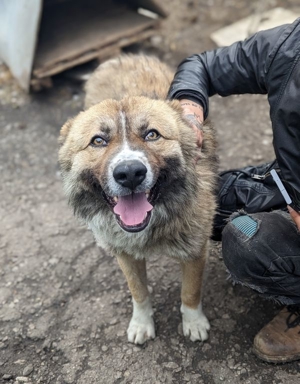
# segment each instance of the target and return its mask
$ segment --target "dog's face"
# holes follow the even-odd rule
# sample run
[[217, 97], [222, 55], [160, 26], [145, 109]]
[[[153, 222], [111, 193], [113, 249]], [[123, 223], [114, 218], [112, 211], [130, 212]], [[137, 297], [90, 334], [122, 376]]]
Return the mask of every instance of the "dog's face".
[[121, 101], [109, 100], [104, 101], [79, 114], [76, 118], [69, 121], [62, 127], [60, 140], [62, 144], [59, 155], [59, 159], [66, 190], [71, 203], [78, 214], [85, 218], [90, 218], [101, 211], [105, 212], [109, 210], [114, 213], [115, 219], [124, 231], [137, 232], [146, 228], [157, 206], [171, 204], [170, 199], [174, 199], [175, 206], [178, 199], [179, 188], [185, 188], [185, 175], [188, 164], [193, 162], [195, 147], [195, 141], [190, 129], [181, 117], [182, 111], [177, 101], [168, 102], [140, 97], [131, 97]]

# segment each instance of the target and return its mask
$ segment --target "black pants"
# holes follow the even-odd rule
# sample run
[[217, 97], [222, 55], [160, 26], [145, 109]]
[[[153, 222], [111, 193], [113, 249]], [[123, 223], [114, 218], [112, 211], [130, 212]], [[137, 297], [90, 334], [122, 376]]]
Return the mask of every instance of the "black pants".
[[300, 234], [296, 226], [288, 213], [279, 211], [248, 214], [241, 212], [232, 214], [228, 223], [223, 230], [223, 237], [222, 242], [224, 262], [230, 273], [233, 280], [251, 288], [268, 298], [271, 298], [283, 304], [288, 305], [300, 304]]

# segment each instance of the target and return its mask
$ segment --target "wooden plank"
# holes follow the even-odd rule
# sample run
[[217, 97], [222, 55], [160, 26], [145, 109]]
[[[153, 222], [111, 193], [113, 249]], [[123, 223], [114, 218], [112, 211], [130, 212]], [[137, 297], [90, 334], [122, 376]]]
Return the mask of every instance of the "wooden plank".
[[101, 60], [104, 60], [120, 50], [121, 48], [134, 43], [140, 41], [144, 40], [150, 37], [156, 32], [155, 29], [148, 29], [148, 30], [141, 32], [137, 35], [132, 36], [120, 39], [113, 43], [105, 47], [91, 51], [83, 53], [78, 56], [66, 61], [58, 62], [55, 63], [51, 66], [44, 67], [34, 70], [33, 74], [34, 78], [39, 78], [48, 77], [54, 75], [74, 66], [82, 64], [93, 59], [98, 58]]
[[109, 7], [104, 10], [100, 2], [90, 1], [84, 3], [75, 1], [71, 8], [68, 3], [63, 3], [55, 6], [47, 7], [47, 11], [42, 18], [41, 28], [34, 66], [33, 72], [36, 77], [41, 76], [41, 73], [52, 69], [57, 63], [70, 62], [78, 58], [83, 55], [94, 57], [95, 51], [99, 52], [101, 48], [108, 46], [123, 38], [130, 38], [137, 35], [137, 42], [140, 33], [144, 30], [156, 25], [158, 21], [140, 15], [133, 10], [127, 9], [126, 7], [116, 8]]

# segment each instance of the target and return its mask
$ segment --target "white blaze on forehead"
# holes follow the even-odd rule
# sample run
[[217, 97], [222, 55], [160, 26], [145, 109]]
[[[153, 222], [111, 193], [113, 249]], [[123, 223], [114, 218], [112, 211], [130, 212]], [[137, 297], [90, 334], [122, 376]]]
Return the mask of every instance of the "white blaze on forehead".
[[120, 120], [122, 140], [122, 144], [118, 153], [112, 158], [108, 168], [108, 183], [109, 189], [117, 195], [121, 192], [122, 187], [116, 182], [113, 176], [113, 172], [116, 166], [121, 162], [129, 160], [134, 160], [139, 161], [144, 164], [147, 170], [146, 178], [138, 189], [150, 189], [153, 185], [153, 179], [154, 177], [152, 169], [148, 160], [145, 152], [140, 150], [136, 150], [132, 149], [126, 133], [126, 116], [124, 112], [120, 110]]
[[120, 111], [120, 123], [122, 131], [122, 134], [124, 142], [126, 142], [126, 116], [124, 112], [122, 111]]
[[126, 116], [124, 112], [120, 110], [120, 118], [121, 132], [123, 140], [123, 142], [120, 150], [118, 154], [113, 158], [111, 162], [111, 166], [114, 167], [120, 162], [128, 160], [138, 160], [142, 162], [147, 168], [148, 172], [147, 162], [149, 165], [146, 155], [143, 151], [138, 150], [134, 150], [130, 148], [130, 141], [128, 140], [126, 126]]

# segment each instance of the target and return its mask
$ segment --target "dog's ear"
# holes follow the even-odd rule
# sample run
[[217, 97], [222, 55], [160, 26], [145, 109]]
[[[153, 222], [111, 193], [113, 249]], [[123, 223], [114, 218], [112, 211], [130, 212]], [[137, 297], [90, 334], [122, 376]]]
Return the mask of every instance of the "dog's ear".
[[58, 141], [60, 145], [63, 145], [68, 135], [74, 120], [74, 118], [71, 118], [64, 124], [60, 131], [60, 135]]

